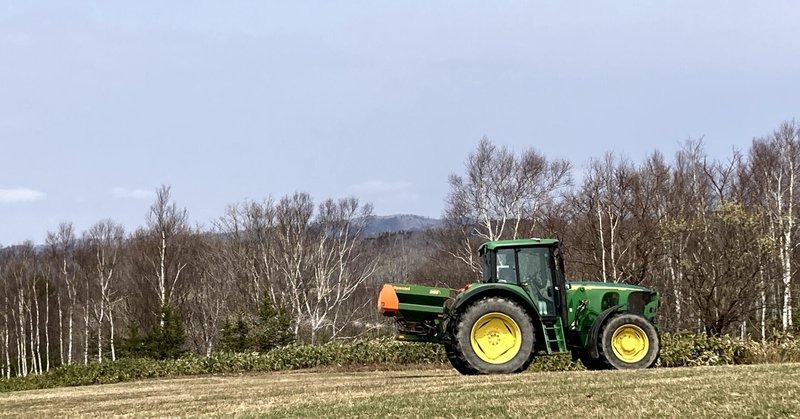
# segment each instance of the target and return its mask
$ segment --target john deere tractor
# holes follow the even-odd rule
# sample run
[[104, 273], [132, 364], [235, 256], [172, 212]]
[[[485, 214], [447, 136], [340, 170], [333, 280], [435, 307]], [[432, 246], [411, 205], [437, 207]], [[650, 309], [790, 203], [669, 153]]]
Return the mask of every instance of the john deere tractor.
[[566, 281], [564, 275], [564, 262], [556, 239], [529, 239], [486, 242], [479, 251], [483, 266], [483, 279], [460, 290], [411, 284], [385, 284], [379, 295], [378, 308], [384, 316], [394, 317], [399, 340], [443, 343], [451, 365], [462, 374], [483, 374], [514, 373], [524, 371], [537, 355], [570, 353], [590, 370], [647, 368], [654, 365], [660, 353], [660, 334], [655, 320], [659, 304], [660, 295], [649, 288], [615, 283]]

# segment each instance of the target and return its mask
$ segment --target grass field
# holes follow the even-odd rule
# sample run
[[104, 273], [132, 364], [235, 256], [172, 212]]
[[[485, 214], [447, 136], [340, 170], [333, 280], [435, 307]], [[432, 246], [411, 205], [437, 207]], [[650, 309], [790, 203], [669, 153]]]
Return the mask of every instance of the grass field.
[[0, 394], [0, 416], [25, 416], [40, 417], [124, 415], [143, 416], [194, 416], [203, 415], [287, 417], [527, 417], [544, 415], [550, 417], [698, 417], [800, 417], [800, 364], [763, 365], [661, 369], [641, 371], [526, 373], [520, 375], [463, 377], [450, 370], [440, 369], [364, 372], [308, 371], [227, 376], [210, 376], [153, 380], [110, 385], [52, 389]]

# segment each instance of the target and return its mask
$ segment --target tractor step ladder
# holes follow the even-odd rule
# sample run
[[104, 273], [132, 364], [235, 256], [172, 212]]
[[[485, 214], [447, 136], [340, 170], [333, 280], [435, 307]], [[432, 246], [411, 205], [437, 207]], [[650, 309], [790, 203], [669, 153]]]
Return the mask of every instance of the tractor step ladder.
[[560, 318], [556, 318], [556, 320], [546, 320], [542, 322], [547, 352], [549, 354], [566, 352], [566, 344]]

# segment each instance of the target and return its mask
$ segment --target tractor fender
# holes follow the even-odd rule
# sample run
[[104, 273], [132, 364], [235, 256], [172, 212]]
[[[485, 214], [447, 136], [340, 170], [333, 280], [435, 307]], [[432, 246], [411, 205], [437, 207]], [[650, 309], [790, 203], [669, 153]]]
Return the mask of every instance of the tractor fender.
[[619, 311], [624, 306], [620, 305], [611, 307], [600, 313], [594, 322], [590, 331], [587, 341], [587, 348], [589, 356], [593, 358], [598, 358], [598, 335], [603, 324], [611, 315]]
[[538, 330], [539, 312], [522, 289], [517, 290], [510, 288], [514, 285], [500, 284], [487, 284], [479, 287], [473, 290], [467, 290], [465, 296], [455, 301], [448, 311], [447, 321], [448, 323], [464, 309], [474, 302], [486, 297], [493, 296], [505, 297], [521, 305], [530, 316], [535, 329]]

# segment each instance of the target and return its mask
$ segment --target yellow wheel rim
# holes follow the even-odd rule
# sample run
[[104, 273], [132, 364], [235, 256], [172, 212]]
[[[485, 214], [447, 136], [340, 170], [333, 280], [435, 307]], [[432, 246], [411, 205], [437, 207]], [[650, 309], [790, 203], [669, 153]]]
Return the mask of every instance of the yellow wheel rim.
[[647, 335], [643, 329], [638, 326], [631, 324], [626, 324], [616, 329], [613, 334], [611, 343], [612, 349], [617, 358], [622, 361], [628, 363], [635, 363], [641, 361], [645, 357], [649, 350], [649, 340]]
[[522, 342], [522, 338], [520, 329], [517, 323], [510, 317], [502, 313], [494, 312], [482, 316], [473, 326], [471, 332], [471, 345], [473, 350], [481, 360], [493, 364], [502, 364], [510, 361], [519, 353]]

